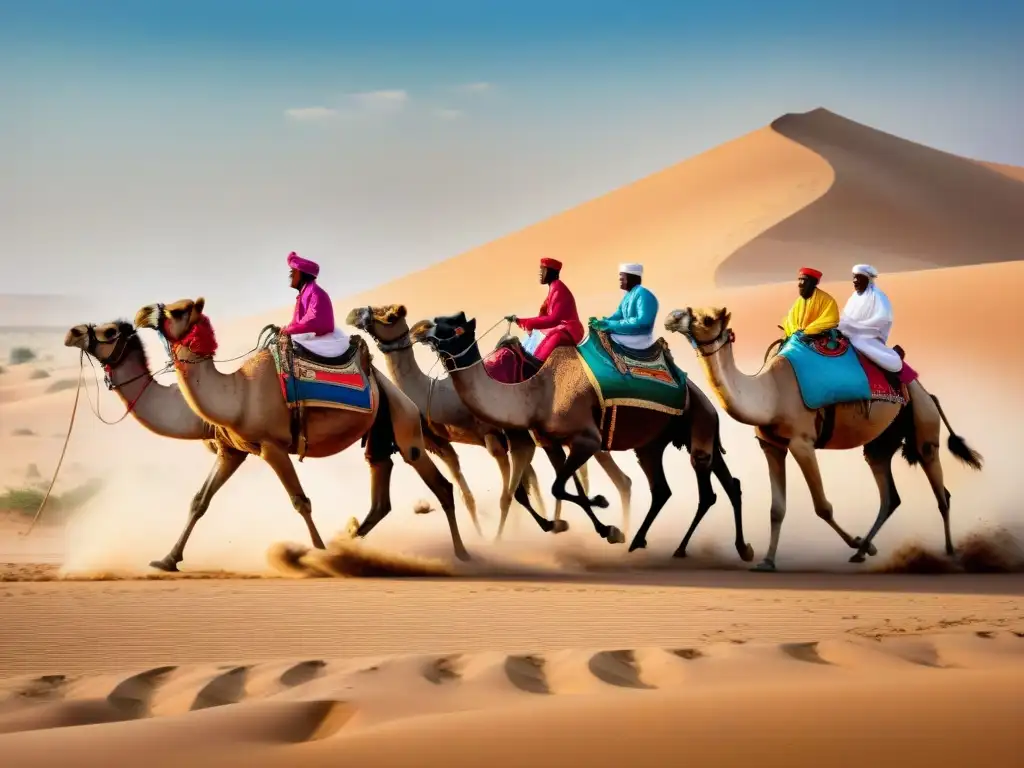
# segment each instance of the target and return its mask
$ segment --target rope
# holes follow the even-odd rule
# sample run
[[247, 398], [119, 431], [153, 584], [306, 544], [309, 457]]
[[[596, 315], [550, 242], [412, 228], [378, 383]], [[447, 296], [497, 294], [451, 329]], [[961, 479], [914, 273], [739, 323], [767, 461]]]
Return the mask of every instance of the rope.
[[59, 459], [49, 486], [43, 499], [28, 529], [20, 535], [28, 536], [34, 528], [50, 496], [66, 453], [75, 420], [83, 379], [85, 353], [83, 349], [80, 356], [80, 368], [75, 398], [63, 447]]

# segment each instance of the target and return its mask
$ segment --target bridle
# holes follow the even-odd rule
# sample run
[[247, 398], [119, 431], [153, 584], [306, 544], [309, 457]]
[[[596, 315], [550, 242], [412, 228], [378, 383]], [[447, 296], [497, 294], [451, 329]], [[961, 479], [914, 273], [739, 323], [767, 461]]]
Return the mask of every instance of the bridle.
[[713, 339], [705, 341], [701, 341], [696, 339], [689, 330], [682, 333], [690, 342], [699, 357], [705, 358], [710, 357], [717, 353], [722, 349], [735, 341], [735, 333], [728, 327], [723, 325], [722, 331]]

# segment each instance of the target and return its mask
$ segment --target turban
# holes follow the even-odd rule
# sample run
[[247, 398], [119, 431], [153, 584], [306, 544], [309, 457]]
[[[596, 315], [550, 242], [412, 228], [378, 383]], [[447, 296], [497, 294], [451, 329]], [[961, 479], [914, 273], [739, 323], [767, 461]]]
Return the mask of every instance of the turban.
[[631, 275], [642, 276], [643, 272], [643, 265], [638, 263], [623, 263], [619, 265], [619, 272]]
[[317, 277], [320, 269], [318, 264], [314, 262], [298, 256], [295, 252], [291, 252], [287, 258], [287, 263], [289, 267], [303, 273], [313, 277]]
[[540, 266], [554, 270], [559, 271], [563, 268], [563, 263], [555, 259], [549, 258], [540, 258]]
[[878, 275], [878, 271], [873, 266], [866, 264], [858, 264], [852, 268], [852, 274], [865, 276], [870, 279], [875, 279]]
[[822, 272], [808, 267], [803, 267], [798, 271], [798, 276], [805, 276], [810, 277], [816, 280], [820, 281], [822, 277]]

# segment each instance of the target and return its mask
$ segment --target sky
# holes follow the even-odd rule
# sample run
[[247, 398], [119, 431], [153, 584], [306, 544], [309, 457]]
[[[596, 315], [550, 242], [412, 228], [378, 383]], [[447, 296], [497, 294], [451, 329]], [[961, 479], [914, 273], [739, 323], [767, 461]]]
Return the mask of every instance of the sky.
[[0, 293], [88, 294], [127, 315], [142, 303], [205, 295], [210, 314], [249, 314], [292, 303], [284, 260], [292, 249], [323, 264], [323, 284], [339, 298], [488, 242], [768, 124], [781, 114], [825, 107], [848, 118], [949, 152], [1024, 166], [1024, 2], [717, 0], [713, 3], [582, 0], [267, 1], [263, 0], [12, 0], [0, 3], [0, 222], [5, 278]]

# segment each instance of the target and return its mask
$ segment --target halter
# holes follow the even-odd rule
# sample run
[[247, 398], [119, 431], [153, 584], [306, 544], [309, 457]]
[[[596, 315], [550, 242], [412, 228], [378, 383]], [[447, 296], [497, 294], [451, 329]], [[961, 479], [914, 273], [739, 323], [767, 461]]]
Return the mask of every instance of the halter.
[[[723, 329], [717, 337], [708, 341], [699, 341], [694, 337], [690, 331], [684, 333], [699, 357], [706, 358], [712, 356], [728, 345], [735, 341], [735, 334], [729, 327], [723, 327]], [[717, 344], [713, 349], [707, 352], [707, 348]]]
[[[357, 323], [357, 327], [368, 332], [380, 351], [385, 354], [411, 348], [413, 345], [408, 330], [395, 339], [388, 341], [384, 341], [377, 338], [365, 327]], [[372, 306], [367, 306], [365, 310], [370, 320], [370, 324], [375, 320], [374, 316]]]

